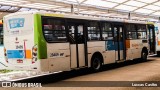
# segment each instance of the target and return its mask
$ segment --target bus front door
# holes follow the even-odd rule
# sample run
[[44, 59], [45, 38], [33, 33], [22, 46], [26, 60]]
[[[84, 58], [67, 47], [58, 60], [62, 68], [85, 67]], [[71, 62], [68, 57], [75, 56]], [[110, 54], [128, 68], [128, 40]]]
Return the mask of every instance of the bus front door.
[[85, 51], [85, 42], [84, 31], [85, 27], [84, 29], [84, 24], [82, 23], [77, 23], [73, 22], [75, 23], [71, 22], [73, 23], [69, 23], [68, 27], [69, 33], [69, 37], [68, 39], [70, 43], [71, 57], [71, 68], [74, 69], [72, 68], [77, 68], [86, 66]]
[[113, 30], [114, 28], [114, 35], [115, 49], [115, 53], [116, 61], [124, 61], [125, 59], [125, 48], [124, 44], [125, 46], [124, 41], [125, 41], [124, 34], [124, 29], [122, 25], [114, 25]]

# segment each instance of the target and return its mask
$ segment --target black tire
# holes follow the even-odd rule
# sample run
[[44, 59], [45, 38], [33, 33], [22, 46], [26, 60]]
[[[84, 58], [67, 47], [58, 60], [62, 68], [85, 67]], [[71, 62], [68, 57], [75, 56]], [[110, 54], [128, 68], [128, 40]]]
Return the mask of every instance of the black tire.
[[94, 57], [92, 58], [91, 67], [93, 71], [99, 71], [101, 69], [102, 65], [101, 59], [98, 57]]
[[147, 60], [148, 52], [146, 50], [142, 50], [141, 54], [141, 58], [144, 62], [145, 61]]

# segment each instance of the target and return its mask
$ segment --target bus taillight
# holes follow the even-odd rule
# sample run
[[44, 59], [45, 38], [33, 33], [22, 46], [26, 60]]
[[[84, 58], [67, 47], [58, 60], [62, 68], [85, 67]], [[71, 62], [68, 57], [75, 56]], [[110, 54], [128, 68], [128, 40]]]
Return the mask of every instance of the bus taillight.
[[6, 53], [6, 48], [4, 48], [4, 54], [6, 62], [8, 63], [7, 52]]
[[35, 48], [33, 48], [36, 53], [37, 49], [36, 46]]
[[19, 59], [18, 58], [17, 63], [23, 63], [23, 60]]
[[6, 52], [6, 49], [4, 47], [4, 52]]
[[32, 64], [36, 62], [37, 60], [37, 49], [38, 51], [37, 45], [34, 45], [32, 49]]

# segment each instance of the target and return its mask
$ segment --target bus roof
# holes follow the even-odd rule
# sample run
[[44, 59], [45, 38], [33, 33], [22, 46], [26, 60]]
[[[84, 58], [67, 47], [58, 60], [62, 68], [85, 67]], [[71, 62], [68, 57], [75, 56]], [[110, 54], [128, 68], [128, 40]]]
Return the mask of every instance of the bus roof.
[[20, 14], [23, 14], [21, 15], [26, 14], [39, 14], [43, 16], [59, 17], [64, 18], [70, 18], [77, 19], [92, 20], [106, 21], [111, 22], [116, 22], [131, 23], [146, 24], [152, 24], [145, 21], [136, 20], [122, 19], [118, 18], [106, 17], [101, 17], [89, 16], [79, 15], [73, 14], [69, 14], [55, 13], [44, 12], [34, 11], [25, 11], [23, 12], [18, 12], [10, 14], [9, 14], [3, 17], [5, 18], [13, 16]]

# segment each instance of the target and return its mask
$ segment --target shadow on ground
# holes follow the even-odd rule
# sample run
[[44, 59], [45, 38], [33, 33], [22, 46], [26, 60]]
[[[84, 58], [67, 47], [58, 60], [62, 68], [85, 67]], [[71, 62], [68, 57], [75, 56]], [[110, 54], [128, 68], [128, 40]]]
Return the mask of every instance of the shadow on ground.
[[[42, 83], [43, 85], [51, 83], [59, 82], [67, 79], [72, 78], [79, 76], [86, 75], [94, 73], [99, 73], [97, 72], [93, 72], [90, 68], [86, 68], [84, 69], [74, 70], [66, 72], [63, 72], [55, 74], [46, 75], [44, 76], [36, 77], [24, 80], [18, 81], [16, 82], [30, 83], [28, 82], [33, 83]], [[120, 63], [116, 63], [112, 64], [104, 65], [100, 71], [98, 72], [101, 72], [111, 70], [118, 68], [124, 67], [128, 66], [142, 63], [152, 62], [155, 60], [153, 59], [149, 59], [146, 61], [136, 60], [128, 61]]]

